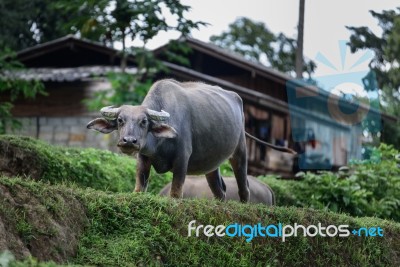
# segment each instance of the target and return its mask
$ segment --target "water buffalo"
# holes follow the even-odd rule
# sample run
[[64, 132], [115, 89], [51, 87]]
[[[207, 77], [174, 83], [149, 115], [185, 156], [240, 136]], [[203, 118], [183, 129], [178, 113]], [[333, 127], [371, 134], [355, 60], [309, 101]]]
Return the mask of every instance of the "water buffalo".
[[[275, 196], [273, 190], [267, 185], [263, 183], [256, 178], [251, 176], [247, 177], [249, 184], [250, 196], [249, 203], [260, 203], [265, 204], [270, 206], [275, 204]], [[183, 188], [183, 198], [202, 198], [211, 199], [214, 197], [205, 179], [200, 177], [192, 176], [187, 176]], [[238, 189], [237, 184], [235, 178], [231, 177], [227, 177], [223, 179], [226, 186], [226, 200], [234, 200], [239, 201]], [[160, 191], [159, 195], [165, 196], [169, 194], [171, 187], [171, 183], [169, 183]]]
[[[105, 107], [101, 109], [102, 118], [95, 119], [88, 123], [87, 128], [96, 130], [102, 133], [109, 133], [115, 130], [119, 132], [118, 146], [122, 152], [128, 154], [137, 153], [138, 155], [135, 192], [146, 191], [151, 165], [158, 173], [173, 172], [173, 178], [170, 193], [171, 197], [178, 198], [182, 196], [182, 189], [186, 174], [205, 174], [211, 190], [216, 198], [222, 200], [226, 197], [223, 182], [220, 176], [219, 165], [229, 158], [236, 178], [241, 201], [247, 202], [249, 198], [249, 191], [247, 183], [247, 161], [244, 122], [243, 106], [241, 98], [235, 92], [223, 90], [219, 87], [196, 82], [181, 83], [174, 80], [162, 80], [153, 84], [141, 105], [136, 106], [126, 105], [119, 107]], [[293, 152], [289, 149], [273, 146], [267, 143], [267, 145], [282, 151]]]

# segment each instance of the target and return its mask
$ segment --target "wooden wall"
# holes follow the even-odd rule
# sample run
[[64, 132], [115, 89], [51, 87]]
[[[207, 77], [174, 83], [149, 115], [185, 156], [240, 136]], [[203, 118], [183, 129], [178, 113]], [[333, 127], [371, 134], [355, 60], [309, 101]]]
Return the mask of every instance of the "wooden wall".
[[90, 98], [95, 91], [110, 87], [108, 82], [49, 82], [44, 84], [47, 94], [46, 96], [40, 95], [33, 99], [20, 99], [16, 101], [12, 110], [13, 115], [17, 117], [38, 117], [36, 116], [47, 117], [78, 116], [87, 113], [88, 111], [83, 101], [85, 99]]

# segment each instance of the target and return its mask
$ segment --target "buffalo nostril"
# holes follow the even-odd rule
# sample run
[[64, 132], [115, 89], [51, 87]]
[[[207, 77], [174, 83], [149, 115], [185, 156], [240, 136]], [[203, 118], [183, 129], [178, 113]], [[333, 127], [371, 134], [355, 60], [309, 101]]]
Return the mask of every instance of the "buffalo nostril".
[[123, 137], [122, 141], [127, 144], [135, 144], [137, 143], [137, 139], [133, 137]]

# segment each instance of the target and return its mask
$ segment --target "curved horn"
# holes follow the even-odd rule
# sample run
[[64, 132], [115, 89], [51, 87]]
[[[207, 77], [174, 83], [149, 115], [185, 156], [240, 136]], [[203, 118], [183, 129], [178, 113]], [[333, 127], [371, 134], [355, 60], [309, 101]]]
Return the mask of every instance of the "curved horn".
[[147, 109], [147, 113], [152, 120], [159, 121], [164, 121], [170, 117], [170, 114], [162, 109], [161, 112], [155, 111], [156, 110]]
[[117, 108], [114, 106], [106, 106], [108, 107], [103, 107], [100, 111], [103, 117], [109, 120], [113, 120], [117, 118], [118, 113], [120, 109], [121, 108]]

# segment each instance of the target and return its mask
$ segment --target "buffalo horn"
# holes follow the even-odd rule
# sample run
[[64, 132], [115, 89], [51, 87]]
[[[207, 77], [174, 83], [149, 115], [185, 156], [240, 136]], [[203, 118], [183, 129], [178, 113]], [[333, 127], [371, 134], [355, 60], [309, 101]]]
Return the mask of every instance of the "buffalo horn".
[[149, 109], [147, 109], [147, 113], [152, 120], [159, 121], [164, 121], [170, 117], [170, 114], [167, 112], [163, 110], [161, 110], [161, 112], [156, 111]]
[[117, 108], [113, 106], [106, 106], [108, 107], [103, 107], [100, 111], [103, 117], [107, 119], [108, 120], [112, 120], [116, 119], [119, 111], [119, 108]]

